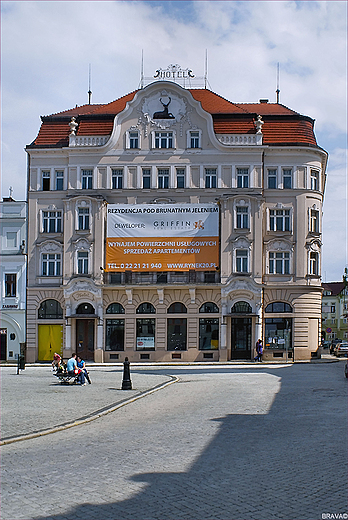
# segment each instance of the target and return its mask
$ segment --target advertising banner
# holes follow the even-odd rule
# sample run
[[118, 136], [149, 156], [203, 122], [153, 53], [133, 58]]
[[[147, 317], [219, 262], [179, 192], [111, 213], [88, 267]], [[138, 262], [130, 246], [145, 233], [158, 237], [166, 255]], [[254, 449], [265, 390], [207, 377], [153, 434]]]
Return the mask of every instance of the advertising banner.
[[219, 208], [217, 204], [198, 204], [165, 204], [161, 205], [149, 204], [134, 205], [108, 204], [107, 215], [106, 272], [119, 272], [127, 270], [136, 271], [179, 271], [200, 270], [207, 271], [216, 270], [219, 265]]

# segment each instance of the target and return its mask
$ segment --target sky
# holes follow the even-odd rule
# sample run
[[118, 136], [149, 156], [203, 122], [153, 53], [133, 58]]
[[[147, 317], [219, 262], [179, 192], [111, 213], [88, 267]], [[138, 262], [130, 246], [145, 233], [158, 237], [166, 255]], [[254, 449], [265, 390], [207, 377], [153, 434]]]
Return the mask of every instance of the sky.
[[261, 97], [276, 102], [277, 66], [279, 62], [280, 102], [290, 108], [315, 119], [315, 131], [319, 145], [329, 153], [323, 220], [322, 278], [324, 282], [340, 281], [347, 261], [347, 1], [217, 1], [78, 1], [1, 1], [1, 197], [8, 197], [10, 185], [16, 200], [26, 200], [26, 157], [25, 146], [34, 140], [40, 128], [40, 117], [88, 103], [89, 73], [91, 81], [92, 103], [108, 103], [140, 87], [142, 55], [145, 77], [152, 78], [158, 68], [166, 69], [169, 64], [179, 64], [183, 69], [190, 68], [198, 76], [204, 76], [206, 52], [208, 88], [233, 102], [258, 102]]

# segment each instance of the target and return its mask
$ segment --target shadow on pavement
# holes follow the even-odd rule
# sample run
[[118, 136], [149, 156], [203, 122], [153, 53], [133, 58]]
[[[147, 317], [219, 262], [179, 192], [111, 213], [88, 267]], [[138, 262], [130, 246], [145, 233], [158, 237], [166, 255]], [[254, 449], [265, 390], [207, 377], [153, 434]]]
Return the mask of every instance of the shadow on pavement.
[[[209, 519], [232, 520], [320, 520], [323, 513], [347, 513], [346, 486], [346, 383], [340, 366], [334, 370], [322, 370], [322, 378], [313, 377], [313, 371], [323, 368], [308, 366], [303, 369], [286, 368], [286, 377], [282, 377], [280, 392], [276, 396], [269, 413], [265, 415], [229, 415], [210, 419], [219, 423], [218, 433], [186, 473], [150, 473], [134, 475], [131, 480], [147, 484], [138, 494], [129, 499], [100, 505], [84, 503], [66, 513], [46, 516], [44, 520], [158, 520], [204, 520]], [[267, 368], [261, 369], [268, 373], [282, 375], [277, 371]]]

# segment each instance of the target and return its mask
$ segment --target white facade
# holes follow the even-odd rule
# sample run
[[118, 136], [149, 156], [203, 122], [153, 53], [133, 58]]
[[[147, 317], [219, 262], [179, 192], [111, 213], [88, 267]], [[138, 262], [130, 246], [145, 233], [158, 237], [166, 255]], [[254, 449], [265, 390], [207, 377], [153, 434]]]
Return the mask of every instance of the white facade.
[[[125, 97], [126, 101], [98, 107], [84, 107], [44, 119], [38, 138], [27, 149], [29, 160], [28, 356], [32, 360], [47, 359], [51, 353], [40, 351], [40, 338], [53, 337], [51, 345], [61, 344], [64, 357], [81, 348], [84, 357], [107, 361], [117, 359], [169, 361], [252, 359], [255, 341], [262, 336], [265, 344], [264, 359], [309, 359], [319, 345], [321, 318], [321, 225], [327, 154], [316, 144], [312, 128], [313, 121], [280, 105], [254, 104], [247, 111], [205, 90], [190, 92], [173, 83], [160, 81]], [[201, 204], [216, 203], [220, 210], [220, 264], [218, 270], [159, 270], [149, 268], [142, 272], [132, 267], [106, 273], [106, 220], [108, 204], [136, 205]], [[48, 126], [52, 132], [57, 128], [56, 144], [51, 144], [45, 136]], [[53, 312], [47, 310], [55, 301], [60, 306]], [[66, 129], [60, 140], [58, 124]], [[299, 123], [307, 134], [305, 138], [297, 128]]]
[[14, 361], [20, 353], [20, 343], [26, 343], [26, 322], [25, 318], [26, 310], [26, 219], [27, 203], [22, 201], [14, 201], [11, 197], [0, 202], [0, 219], [1, 255], [0, 271], [1, 281], [1, 314], [0, 318], [1, 340], [1, 360]]

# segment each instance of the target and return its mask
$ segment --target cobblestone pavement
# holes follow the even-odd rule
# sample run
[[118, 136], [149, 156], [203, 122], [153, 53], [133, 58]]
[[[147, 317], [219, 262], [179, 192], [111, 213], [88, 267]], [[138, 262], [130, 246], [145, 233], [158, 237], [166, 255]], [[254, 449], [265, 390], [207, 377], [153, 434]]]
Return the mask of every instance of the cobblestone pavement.
[[[164, 377], [168, 374], [179, 376], [180, 381], [134, 402], [91, 423], [42, 437], [2, 446], [2, 520], [281, 520], [319, 520], [328, 515], [345, 515], [347, 511], [347, 381], [343, 375], [343, 360], [337, 363], [309, 364], [281, 366], [226, 366], [162, 367], [139, 370], [141, 377]], [[75, 396], [88, 388], [76, 389]]]

